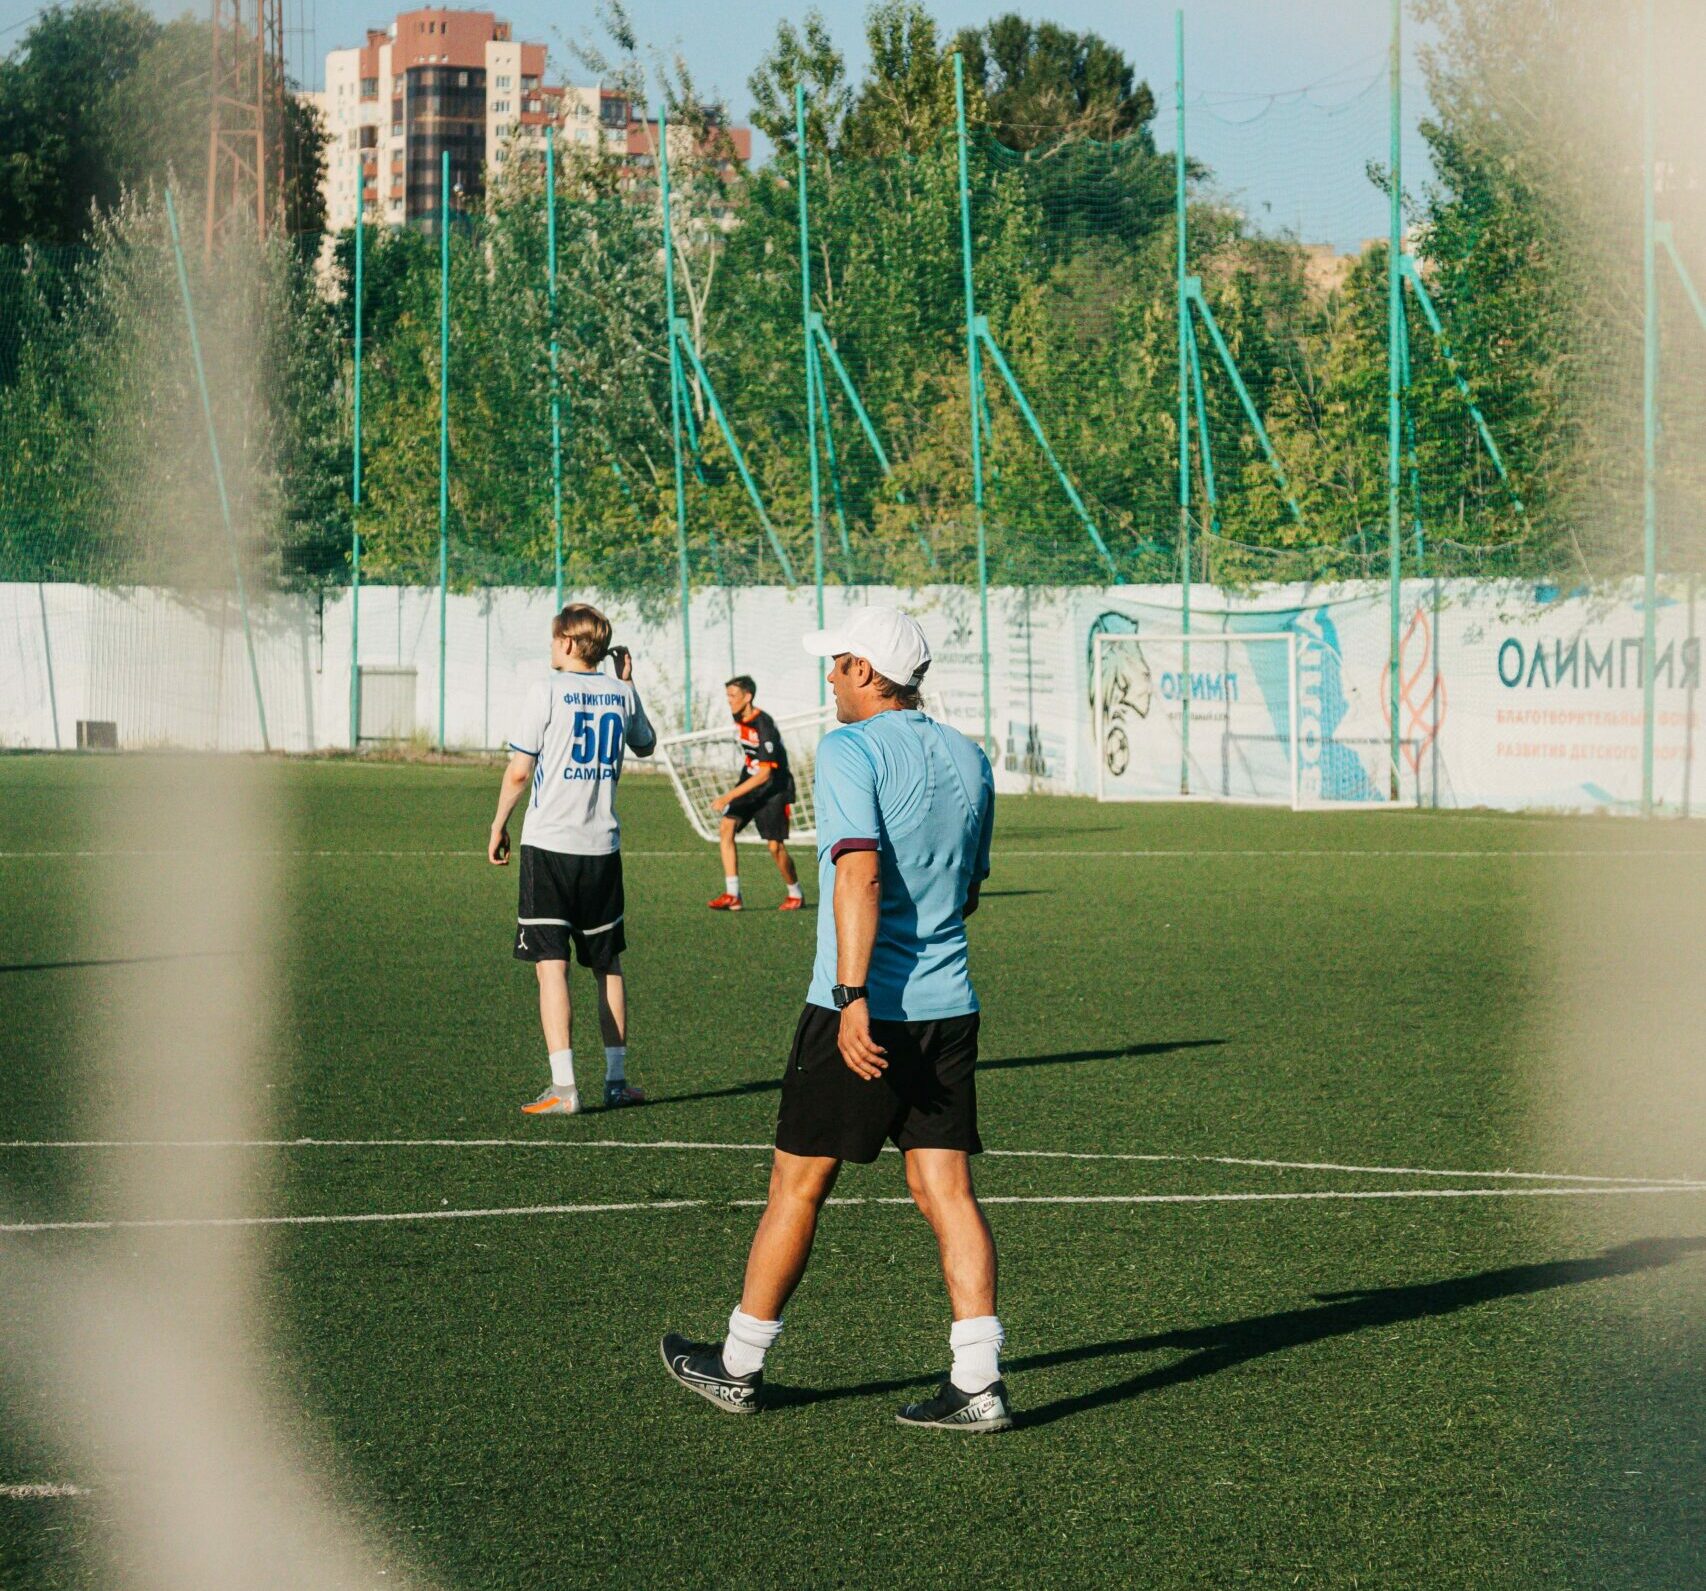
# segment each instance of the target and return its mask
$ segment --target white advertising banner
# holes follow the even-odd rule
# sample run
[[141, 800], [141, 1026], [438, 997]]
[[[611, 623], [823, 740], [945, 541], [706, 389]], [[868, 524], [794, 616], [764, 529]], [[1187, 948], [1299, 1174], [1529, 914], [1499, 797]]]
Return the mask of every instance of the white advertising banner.
[[[991, 590], [989, 594], [988, 728], [1002, 789], [1177, 796], [1185, 704], [1192, 715], [1190, 793], [1265, 794], [1294, 741], [1300, 794], [1305, 803], [1384, 804], [1391, 786], [1388, 590], [1379, 584], [1194, 591], [1188, 668], [1178, 586]], [[1400, 588], [1399, 800], [1427, 806], [1631, 811], [1641, 802], [1644, 621], [1637, 588], [1577, 593], [1522, 582], [1412, 581]], [[260, 749], [259, 715], [239, 615], [229, 599], [63, 585], [0, 584], [0, 746], [75, 746], [78, 723], [107, 724], [119, 745]], [[368, 586], [360, 597], [360, 663], [383, 714], [364, 733], [435, 743], [442, 709], [446, 744], [471, 750], [501, 746], [519, 687], [546, 663], [551, 594], [513, 588], [451, 595], [442, 615], [436, 591]], [[722, 681], [738, 672], [756, 676], [761, 704], [778, 716], [819, 706], [822, 674], [798, 641], [818, 620], [811, 589], [748, 588], [696, 593], [686, 633], [676, 605], [607, 601], [619, 638], [636, 650], [641, 691], [664, 729], [722, 723]], [[273, 749], [312, 752], [351, 744], [351, 594], [341, 591], [254, 604], [255, 663]], [[1693, 585], [1667, 581], [1655, 617], [1654, 772], [1656, 800], [1669, 812], [1698, 810], [1706, 764], [1699, 728], [1702, 644]], [[920, 589], [830, 588], [824, 599], [828, 619], [860, 603], [894, 602], [919, 616], [935, 651], [925, 689], [931, 712], [980, 737], [986, 721], [979, 595], [959, 586]], [[1130, 637], [1109, 650], [1125, 664], [1105, 675], [1100, 715], [1092, 704], [1095, 636]], [[1292, 645], [1234, 641], [1232, 637], [1292, 636]]]

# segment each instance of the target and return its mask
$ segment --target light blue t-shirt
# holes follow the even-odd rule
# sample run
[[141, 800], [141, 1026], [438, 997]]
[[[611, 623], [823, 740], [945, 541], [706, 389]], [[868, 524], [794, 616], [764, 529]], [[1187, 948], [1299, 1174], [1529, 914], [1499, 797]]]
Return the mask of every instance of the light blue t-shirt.
[[851, 850], [876, 849], [880, 859], [879, 925], [867, 980], [872, 1017], [887, 1020], [928, 1021], [969, 1014], [980, 1009], [969, 976], [963, 908], [971, 887], [988, 876], [994, 816], [994, 776], [984, 752], [965, 736], [917, 711], [888, 710], [830, 732], [818, 746], [814, 786], [820, 886], [817, 956], [807, 1002], [833, 1009], [832, 987], [837, 980], [833, 895], [837, 858]]

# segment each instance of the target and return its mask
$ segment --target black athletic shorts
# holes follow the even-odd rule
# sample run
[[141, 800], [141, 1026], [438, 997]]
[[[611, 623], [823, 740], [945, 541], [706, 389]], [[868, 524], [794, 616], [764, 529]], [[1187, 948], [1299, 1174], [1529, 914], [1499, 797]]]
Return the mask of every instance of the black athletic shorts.
[[938, 1148], [980, 1153], [982, 1148], [976, 1122], [975, 1068], [979, 1026], [978, 1013], [931, 1021], [909, 1022], [872, 1020], [872, 1039], [887, 1052], [888, 1068], [877, 1080], [863, 1080], [847, 1066], [837, 1047], [840, 1013], [808, 1003], [800, 1019], [783, 1082], [775, 1147], [791, 1154], [869, 1163], [875, 1160], [888, 1139], [902, 1149]]
[[626, 947], [623, 919], [625, 908], [621, 854], [581, 855], [544, 850], [523, 844], [520, 848], [520, 882], [514, 957], [527, 962], [568, 959], [571, 942], [581, 966], [606, 972]]
[[784, 782], [783, 787], [773, 792], [768, 785], [730, 803], [723, 814], [734, 821], [737, 833], [749, 822], [754, 823], [761, 839], [784, 842], [788, 839], [792, 789], [790, 782]]

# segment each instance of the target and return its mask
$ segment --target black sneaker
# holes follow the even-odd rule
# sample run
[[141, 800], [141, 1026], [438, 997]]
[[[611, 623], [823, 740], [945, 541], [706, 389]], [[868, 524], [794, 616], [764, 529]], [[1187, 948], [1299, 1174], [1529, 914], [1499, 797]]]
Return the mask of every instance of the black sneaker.
[[730, 1374], [724, 1366], [721, 1343], [708, 1344], [691, 1341], [674, 1332], [663, 1336], [660, 1348], [665, 1367], [675, 1380], [706, 1399], [723, 1412], [734, 1414], [751, 1414], [759, 1409], [758, 1395], [763, 1376], [762, 1369], [742, 1378]]
[[647, 1097], [643, 1090], [629, 1084], [624, 1080], [607, 1081], [604, 1087], [603, 1103], [606, 1110], [640, 1105], [647, 1102]]
[[996, 1432], [1012, 1428], [1013, 1418], [1004, 1381], [998, 1379], [980, 1392], [968, 1395], [955, 1387], [950, 1379], [944, 1379], [934, 1396], [924, 1402], [905, 1405], [895, 1418], [903, 1426], [974, 1433]]

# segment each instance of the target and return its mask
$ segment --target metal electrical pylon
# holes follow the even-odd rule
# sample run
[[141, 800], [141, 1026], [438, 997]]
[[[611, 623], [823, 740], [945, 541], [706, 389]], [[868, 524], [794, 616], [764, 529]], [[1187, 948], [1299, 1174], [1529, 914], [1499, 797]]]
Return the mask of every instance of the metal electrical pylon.
[[284, 186], [285, 102], [283, 0], [212, 0], [212, 87], [204, 245], [210, 255], [223, 237], [252, 223], [261, 238], [282, 221]]

